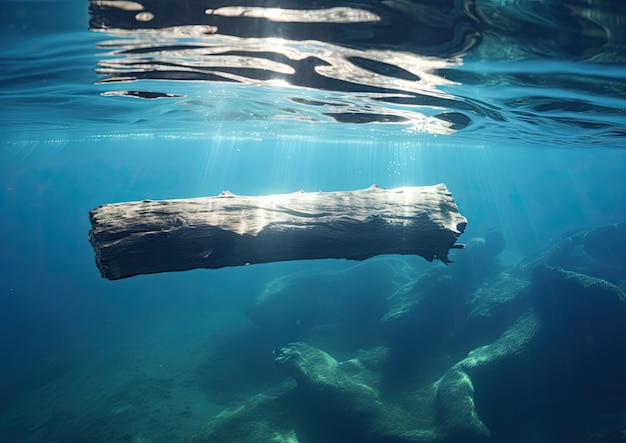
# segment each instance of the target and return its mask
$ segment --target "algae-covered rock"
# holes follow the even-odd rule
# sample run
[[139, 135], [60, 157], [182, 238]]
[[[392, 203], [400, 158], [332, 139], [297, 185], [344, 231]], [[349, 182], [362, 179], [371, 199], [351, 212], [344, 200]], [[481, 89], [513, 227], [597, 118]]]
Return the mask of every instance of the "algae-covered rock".
[[380, 320], [380, 333], [392, 347], [411, 348], [415, 351], [437, 352], [452, 346], [457, 346], [456, 336], [470, 309], [470, 296], [484, 281], [494, 277], [503, 269], [497, 255], [504, 249], [504, 240], [502, 234], [496, 231], [492, 231], [471, 240], [466, 249], [455, 257], [455, 263], [451, 266], [437, 266], [425, 273], [418, 279], [403, 286], [390, 296], [388, 300], [389, 309]]
[[[380, 311], [380, 295], [391, 288], [366, 284], [354, 294], [342, 295], [337, 275], [321, 285], [340, 297], [304, 297], [304, 306], [290, 305], [289, 296], [311, 285], [322, 275], [293, 276], [276, 282], [285, 285], [261, 304], [257, 321], [265, 332], [271, 331], [271, 315], [263, 316], [277, 308], [279, 323], [276, 338], [291, 339], [289, 322], [309, 314], [314, 321], [307, 322], [305, 340], [279, 346], [274, 355], [279, 368], [294, 381], [279, 394], [264, 393], [214, 419], [193, 442], [263, 442], [281, 441], [303, 443], [351, 442], [366, 443], [466, 443], [470, 442], [525, 443], [532, 441], [556, 443], [620, 441], [623, 429], [620, 412], [626, 408], [626, 296], [613, 280], [621, 278], [623, 262], [619, 243], [625, 225], [621, 224], [576, 234], [550, 249], [484, 280], [465, 280], [464, 270], [449, 272], [443, 267], [434, 268], [415, 281], [402, 284], [401, 273], [384, 266], [382, 272], [394, 277], [395, 294], [383, 296], [388, 303], [378, 329], [371, 329], [365, 350], [361, 350], [345, 331], [357, 331], [355, 320], [363, 314], [353, 310], [364, 293], [366, 306], [377, 306], [370, 314]], [[479, 241], [474, 245], [479, 262], [499, 250]], [[377, 332], [391, 347], [373, 346]], [[363, 315], [366, 329], [375, 324], [374, 315]], [[327, 340], [318, 340], [324, 330]], [[607, 260], [611, 268], [602, 269]]]
[[584, 230], [565, 238], [549, 249], [526, 259], [521, 263], [528, 263], [532, 269], [539, 263], [606, 280], [616, 285], [620, 285], [626, 278], [626, 222], [622, 222], [592, 229]]
[[[533, 279], [533, 303], [538, 314], [547, 319], [553, 319], [556, 327], [568, 329], [568, 333], [573, 332], [585, 334], [598, 333], [618, 336], [626, 331], [626, 297], [620, 288], [604, 280], [555, 267], [541, 265], [534, 268]], [[611, 339], [609, 335], [603, 338]]]
[[[277, 361], [296, 381], [302, 397], [310, 404], [323, 405], [323, 409], [314, 415], [323, 421], [332, 420], [342, 425], [334, 427], [335, 435], [350, 436], [350, 440], [337, 441], [400, 442], [442, 442], [455, 441], [460, 435], [467, 441], [483, 441], [490, 433], [479, 419], [473, 404], [471, 382], [465, 378], [460, 380], [452, 375], [447, 375], [440, 381], [408, 391], [404, 398], [387, 393], [383, 385], [384, 374], [364, 365], [360, 360], [367, 360], [366, 356], [339, 362], [324, 352], [303, 343], [292, 343], [277, 351]], [[377, 351], [379, 357], [385, 359], [388, 354]], [[380, 368], [385, 366], [375, 365]]]
[[523, 313], [530, 308], [531, 304], [528, 294], [528, 287], [530, 283], [526, 273], [521, 271], [519, 267], [513, 267], [502, 272], [494, 279], [481, 285], [472, 295], [468, 303], [469, 307], [467, 315], [458, 329], [459, 339], [463, 341], [467, 350], [493, 342]]
[[282, 392], [275, 393], [269, 392], [254, 396], [240, 407], [228, 409], [214, 418], [200, 431], [185, 441], [185, 443], [257, 443], [261, 442], [292, 443], [297, 443], [301, 442], [295, 432], [295, 416], [285, 412], [290, 411], [290, 398]]
[[475, 404], [473, 383], [467, 374], [460, 367], [456, 366], [449, 370], [436, 386], [436, 402], [437, 424], [440, 429], [445, 430], [446, 441], [462, 441], [467, 442], [484, 441], [490, 436], [490, 432], [479, 416]]
[[[564, 279], [553, 273], [541, 271], [545, 266], [558, 268], [591, 278], [607, 280], [604, 282], [596, 281], [597, 288], [604, 287], [609, 283], [619, 285], [626, 281], [626, 248], [621, 247], [626, 243], [626, 222], [581, 231], [564, 239], [547, 250], [526, 258], [519, 263], [500, 273], [497, 277], [482, 284], [470, 297], [468, 315], [458, 333], [472, 345], [486, 344], [494, 340], [526, 310], [533, 304], [529, 287], [532, 281], [535, 287], [533, 300], [539, 310], [557, 302], [551, 294], [543, 298], [542, 293], [549, 292], [558, 298], [571, 292]], [[576, 301], [569, 300], [567, 309], [572, 310]], [[599, 308], [596, 304], [586, 315]], [[553, 310], [548, 316], [560, 315]]]
[[494, 342], [476, 349], [455, 366], [468, 375], [474, 385], [476, 406], [480, 416], [492, 432], [492, 440], [500, 442], [526, 442], [541, 437], [547, 441], [560, 442], [583, 441], [588, 430], [593, 427], [590, 418], [603, 411], [626, 407], [626, 382], [623, 377], [626, 363], [626, 298], [619, 288], [603, 280], [539, 264], [534, 270], [532, 281], [526, 289], [533, 306], [523, 314]]
[[301, 342], [290, 344], [276, 351], [276, 361], [286, 372], [295, 379], [302, 396], [307, 398], [312, 404], [324, 404], [325, 408], [319, 412], [320, 416], [340, 414], [352, 423], [358, 422], [361, 428], [372, 428], [382, 424], [388, 414], [376, 388], [379, 376], [366, 368], [358, 359], [353, 359], [339, 362], [324, 351]]
[[228, 411], [213, 419], [203, 431], [192, 438], [189, 443], [219, 442], [288, 441], [307, 443], [346, 442], [381, 443], [453, 443], [462, 437], [467, 442], [483, 442], [490, 434], [477, 415], [473, 402], [471, 381], [465, 377], [457, 377], [454, 372], [440, 380], [413, 387], [402, 392], [390, 392], [386, 387], [386, 361], [390, 356], [387, 348], [378, 348], [362, 352], [353, 359], [338, 361], [320, 349], [299, 342], [286, 345], [275, 352], [277, 363], [297, 382], [297, 387], [277, 396], [264, 395], [256, 396], [239, 408]]
[[559, 382], [559, 394], [577, 398], [576, 404], [585, 405], [585, 410], [620, 408], [626, 408], [626, 320], [626, 296], [620, 288], [604, 280], [573, 272], [541, 265], [535, 269], [532, 286], [532, 295], [537, 315], [542, 321], [545, 336], [544, 369], [544, 375], [553, 375]]

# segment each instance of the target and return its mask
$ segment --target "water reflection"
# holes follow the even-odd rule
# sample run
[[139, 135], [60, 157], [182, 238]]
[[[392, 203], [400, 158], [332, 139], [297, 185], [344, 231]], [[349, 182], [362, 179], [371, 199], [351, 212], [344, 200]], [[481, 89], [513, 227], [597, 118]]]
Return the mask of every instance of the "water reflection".
[[[475, 123], [515, 121], [532, 124], [555, 124], [596, 127], [599, 122], [581, 117], [551, 118], [545, 97], [533, 90], [542, 80], [577, 87], [573, 78], [552, 73], [484, 72], [463, 68], [468, 63], [548, 58], [552, 59], [620, 63], [626, 60], [626, 28], [623, 23], [626, 12], [609, 1], [583, 1], [550, 2], [518, 1], [513, 4], [492, 0], [387, 0], [356, 3], [285, 1], [264, 2], [249, 0], [243, 4], [226, 6], [217, 1], [145, 0], [139, 2], [108, 0], [90, 0], [90, 30], [105, 31], [115, 38], [98, 45], [106, 51], [99, 62], [100, 84], [125, 84], [140, 80], [203, 81], [286, 88], [285, 97], [297, 107], [296, 111], [266, 106], [267, 117], [356, 123], [399, 122], [419, 131], [449, 134]], [[529, 96], [506, 96], [499, 100], [484, 100], [482, 95], [458, 93], [460, 85], [529, 87]], [[166, 90], [141, 91], [136, 89], [108, 91], [103, 95], [124, 95], [147, 99], [180, 97]], [[588, 113], [591, 99], [563, 97], [558, 103], [570, 113]], [[328, 98], [305, 99], [289, 90], [327, 92]], [[608, 110], [609, 117], [624, 118], [620, 107], [600, 106], [594, 109]], [[624, 80], [609, 78], [618, 94], [626, 92]], [[596, 84], [590, 93], [594, 95], [601, 89]], [[610, 120], [602, 125], [615, 126]]]

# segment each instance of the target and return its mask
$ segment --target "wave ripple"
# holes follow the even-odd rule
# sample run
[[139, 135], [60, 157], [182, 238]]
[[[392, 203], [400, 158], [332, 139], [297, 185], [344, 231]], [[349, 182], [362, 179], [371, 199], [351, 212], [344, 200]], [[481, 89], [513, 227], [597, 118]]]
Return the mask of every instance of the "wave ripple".
[[[112, 39], [100, 43], [99, 83], [112, 88], [101, 95], [180, 100], [179, 89], [171, 88], [172, 82], [198, 81], [252, 87], [258, 86], [280, 91], [284, 98], [278, 104], [272, 94], [257, 99], [255, 118], [287, 118], [291, 120], [402, 124], [407, 131], [452, 134], [459, 131], [484, 133], [496, 139], [550, 138], [553, 142], [614, 143], [625, 135], [626, 83], [626, 4], [607, 0], [521, 1], [506, 4], [492, 0], [392, 0], [353, 2], [258, 1], [249, 0], [227, 6], [214, 0], [144, 0], [138, 1], [90, 0], [90, 31], [107, 33]], [[159, 86], [160, 90], [124, 86], [135, 82]], [[150, 80], [168, 80], [157, 84]]]

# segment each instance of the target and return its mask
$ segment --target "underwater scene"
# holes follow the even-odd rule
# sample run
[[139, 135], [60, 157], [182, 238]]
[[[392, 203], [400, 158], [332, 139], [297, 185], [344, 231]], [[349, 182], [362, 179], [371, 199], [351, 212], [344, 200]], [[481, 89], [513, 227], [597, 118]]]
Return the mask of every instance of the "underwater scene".
[[626, 3], [613, 0], [308, 0], [7, 0], [0, 3], [0, 375], [0, 443], [626, 443]]

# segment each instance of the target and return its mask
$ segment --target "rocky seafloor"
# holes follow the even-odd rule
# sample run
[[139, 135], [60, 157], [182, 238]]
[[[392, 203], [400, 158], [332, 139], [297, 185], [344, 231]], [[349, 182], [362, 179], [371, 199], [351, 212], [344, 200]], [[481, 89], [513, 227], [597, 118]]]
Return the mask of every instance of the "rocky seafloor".
[[623, 291], [626, 274], [626, 222], [578, 232], [546, 250], [507, 268], [497, 258], [505, 245], [501, 235], [494, 231], [472, 241], [451, 266], [435, 266], [419, 276], [400, 259], [370, 260], [342, 272], [314, 271], [287, 275], [267, 285], [246, 310], [256, 327], [223, 341], [223, 360], [203, 375], [210, 381], [205, 388], [211, 395], [236, 398], [238, 388], [257, 393], [211, 419], [203, 429], [187, 439], [188, 443], [255, 443], [274, 442], [307, 443], [538, 442], [626, 442], [626, 297]]

